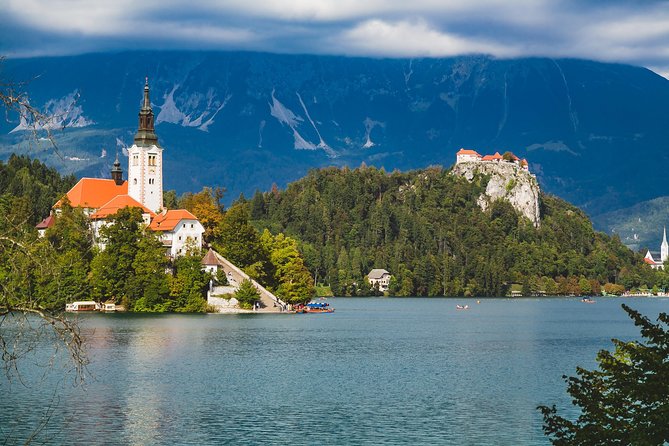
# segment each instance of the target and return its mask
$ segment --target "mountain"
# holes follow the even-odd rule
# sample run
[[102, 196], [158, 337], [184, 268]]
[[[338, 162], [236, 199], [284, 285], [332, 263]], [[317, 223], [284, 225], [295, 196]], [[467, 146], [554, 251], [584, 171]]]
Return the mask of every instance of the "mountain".
[[664, 196], [638, 203], [632, 206], [598, 215], [592, 220], [596, 227], [606, 231], [610, 234], [617, 234], [623, 243], [631, 249], [636, 251], [640, 249], [648, 249], [659, 252], [663, 234], [663, 227], [669, 226], [669, 197]]
[[299, 179], [312, 167], [366, 164], [404, 170], [436, 164], [451, 166], [460, 147], [473, 148], [485, 153], [510, 150], [528, 160], [543, 189], [571, 201], [593, 216], [668, 194], [665, 186], [657, 186], [669, 158], [669, 81], [645, 68], [580, 60], [535, 58], [501, 60], [480, 56], [434, 59], [381, 59], [237, 52], [129, 52], [61, 57], [5, 60], [2, 75], [4, 80], [25, 81], [33, 104], [53, 116], [51, 127], [66, 129], [57, 133], [58, 155], [45, 143], [27, 142], [23, 124], [15, 116], [0, 124], [0, 156], [6, 158], [13, 150], [39, 157], [67, 173], [92, 176], [108, 175], [115, 151], [132, 143], [146, 75], [149, 79], [159, 138], [165, 150], [165, 188], [193, 192], [206, 185], [227, 187], [229, 201], [242, 192], [248, 194]]

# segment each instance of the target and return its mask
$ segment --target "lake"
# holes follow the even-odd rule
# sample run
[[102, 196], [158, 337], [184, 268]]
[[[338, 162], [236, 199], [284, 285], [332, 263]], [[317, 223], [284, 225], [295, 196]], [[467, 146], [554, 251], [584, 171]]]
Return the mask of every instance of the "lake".
[[[610, 338], [639, 339], [639, 332], [619, 305], [624, 302], [653, 319], [669, 306], [667, 298], [600, 298], [595, 305], [582, 304], [577, 298], [481, 299], [397, 298], [335, 298], [327, 300], [337, 310], [334, 314], [276, 315], [165, 315], [105, 314], [82, 315], [78, 318], [89, 345], [90, 377], [83, 387], [73, 386], [71, 374], [64, 379], [59, 364], [43, 377], [44, 367], [28, 366], [22, 370], [26, 385], [0, 377], [0, 442], [21, 443], [47, 416], [46, 426], [37, 432], [35, 444], [168, 445], [176, 444], [405, 445], [547, 445], [537, 404], [556, 404], [564, 414], [573, 415], [562, 374], [574, 374], [577, 365], [593, 368], [598, 350], [611, 347]], [[25, 361], [44, 363], [47, 347]], [[469, 304], [470, 310], [456, 311], [455, 304]]]

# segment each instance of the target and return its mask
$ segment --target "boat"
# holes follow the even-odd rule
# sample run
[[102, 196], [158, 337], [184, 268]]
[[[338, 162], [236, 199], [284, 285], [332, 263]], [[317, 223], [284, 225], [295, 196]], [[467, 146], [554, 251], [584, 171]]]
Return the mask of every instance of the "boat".
[[581, 300], [581, 302], [585, 303], [592, 304], [596, 303], [596, 301], [589, 297], [583, 297]]
[[469, 309], [469, 305], [456, 305], [456, 310], [467, 310]]
[[77, 301], [66, 305], [65, 312], [93, 312], [102, 310], [102, 306], [98, 303], [94, 301]]
[[330, 307], [328, 303], [317, 302], [312, 302], [307, 304], [296, 309], [296, 313], [333, 313], [334, 309]]
[[105, 303], [102, 308], [101, 311], [106, 312], [116, 312], [116, 305], [113, 303]]

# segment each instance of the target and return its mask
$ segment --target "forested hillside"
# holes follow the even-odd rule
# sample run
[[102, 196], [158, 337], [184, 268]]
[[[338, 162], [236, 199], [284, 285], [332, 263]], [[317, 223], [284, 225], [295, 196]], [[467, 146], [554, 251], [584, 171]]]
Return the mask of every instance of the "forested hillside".
[[274, 233], [283, 232], [300, 240], [307, 265], [318, 282], [329, 284], [337, 295], [369, 294], [364, 278], [371, 268], [385, 268], [393, 274], [390, 292], [394, 295], [475, 295], [498, 296], [506, 294], [511, 283], [522, 284], [524, 294], [543, 292], [550, 294], [582, 294], [599, 293], [603, 285], [612, 290], [665, 283], [664, 273], [655, 273], [617, 239], [595, 231], [584, 212], [560, 199], [546, 194], [541, 196], [541, 225], [537, 230], [505, 201], [496, 201], [488, 212], [482, 212], [475, 202], [485, 187], [488, 178], [482, 177], [471, 183], [438, 167], [404, 173], [384, 171], [364, 165], [354, 170], [333, 168], [315, 170], [283, 191], [257, 192], [247, 204], [254, 223], [259, 229], [268, 228]]
[[4, 215], [17, 214], [28, 223], [34, 224], [48, 215], [53, 204], [77, 182], [73, 175], [61, 176], [57, 170], [49, 167], [37, 160], [24, 156], [20, 156], [12, 154], [5, 164], [0, 160], [0, 200], [2, 200]]

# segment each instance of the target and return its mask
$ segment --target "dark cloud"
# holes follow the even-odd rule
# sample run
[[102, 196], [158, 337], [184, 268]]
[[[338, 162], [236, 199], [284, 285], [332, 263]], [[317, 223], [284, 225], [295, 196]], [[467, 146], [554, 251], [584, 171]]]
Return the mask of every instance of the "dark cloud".
[[512, 2], [499, 0], [415, 0], [408, 2], [369, 0], [298, 0], [278, 2], [274, 0], [172, 0], [117, 0], [113, 2], [90, 0], [6, 0], [7, 4], [0, 12], [0, 53], [16, 57], [70, 54], [98, 51], [133, 49], [233, 49], [277, 52], [411, 57], [485, 53], [500, 57], [537, 56], [586, 58], [647, 66], [664, 74], [669, 73], [669, 10], [667, 1], [590, 1], [516, 0]]

